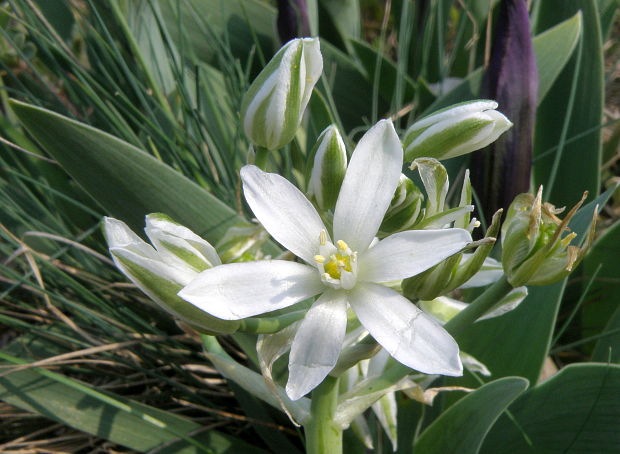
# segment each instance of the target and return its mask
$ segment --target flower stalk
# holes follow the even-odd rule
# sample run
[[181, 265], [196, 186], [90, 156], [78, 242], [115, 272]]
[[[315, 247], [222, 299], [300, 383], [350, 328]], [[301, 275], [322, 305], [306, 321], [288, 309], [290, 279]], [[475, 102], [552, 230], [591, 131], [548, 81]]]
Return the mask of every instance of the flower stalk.
[[505, 275], [493, 284], [482, 294], [471, 303], [467, 307], [448, 322], [444, 327], [458, 342], [467, 328], [493, 307], [496, 303], [506, 296], [509, 292], [513, 290], [513, 286], [508, 281]]
[[335, 454], [342, 453], [342, 429], [334, 420], [334, 416], [338, 401], [339, 379], [329, 376], [312, 392], [311, 412], [312, 416], [309, 423], [305, 426], [306, 440], [306, 450], [307, 454]]

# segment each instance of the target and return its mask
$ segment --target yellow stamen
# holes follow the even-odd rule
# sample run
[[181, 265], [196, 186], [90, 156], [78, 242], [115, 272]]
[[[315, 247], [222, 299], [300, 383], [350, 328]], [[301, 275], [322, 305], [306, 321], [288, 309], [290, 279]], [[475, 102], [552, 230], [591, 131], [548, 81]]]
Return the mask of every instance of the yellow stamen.
[[340, 249], [341, 251], [345, 251], [348, 249], [348, 245], [342, 240], [338, 240], [336, 244], [339, 250]]
[[321, 247], [322, 246], [325, 246], [327, 241], [327, 235], [325, 230], [321, 230], [319, 238]]
[[320, 255], [316, 255], [315, 254], [314, 259], [317, 263], [321, 263], [321, 264], [325, 262], [326, 258], [324, 256]]

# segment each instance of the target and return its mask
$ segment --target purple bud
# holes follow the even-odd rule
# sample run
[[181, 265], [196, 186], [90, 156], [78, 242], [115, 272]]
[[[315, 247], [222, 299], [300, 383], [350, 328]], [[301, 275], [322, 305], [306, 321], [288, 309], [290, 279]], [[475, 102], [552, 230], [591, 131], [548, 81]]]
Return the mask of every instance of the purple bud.
[[306, 0], [277, 0], [278, 8], [277, 25], [279, 38], [283, 44], [297, 37], [310, 37], [310, 28], [307, 9]]
[[491, 58], [483, 80], [482, 96], [498, 101], [498, 110], [508, 117], [515, 125], [486, 149], [476, 152], [472, 156], [472, 182], [482, 203], [481, 209], [488, 220], [498, 208], [507, 208], [517, 194], [529, 191], [532, 156], [532, 146], [538, 87], [538, 76], [530, 31], [530, 25], [526, 0], [502, 0], [494, 32]]

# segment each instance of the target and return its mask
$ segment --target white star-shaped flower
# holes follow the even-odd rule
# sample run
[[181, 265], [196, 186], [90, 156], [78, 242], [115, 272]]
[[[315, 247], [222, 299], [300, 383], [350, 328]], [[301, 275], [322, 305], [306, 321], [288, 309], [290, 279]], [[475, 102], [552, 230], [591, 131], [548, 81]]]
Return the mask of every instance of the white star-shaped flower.
[[381, 283], [401, 280], [424, 271], [459, 251], [472, 241], [469, 233], [462, 229], [420, 230], [396, 233], [371, 246], [399, 181], [403, 160], [403, 150], [391, 121], [383, 119], [363, 135], [353, 154], [335, 207], [332, 237], [314, 207], [300, 191], [282, 176], [265, 172], [252, 165], [241, 169], [244, 195], [255, 216], [278, 242], [306, 263], [270, 260], [222, 265], [202, 272], [179, 293], [181, 297], [216, 317], [227, 320], [237, 320], [284, 308], [320, 294], [303, 319], [292, 344], [289, 363], [289, 377], [286, 390], [291, 399], [298, 399], [320, 384], [337, 362], [346, 330], [348, 306], [352, 309], [363, 326], [394, 358], [407, 366], [424, 373], [457, 376], [463, 374], [457, 343], [438, 323], [397, 292]]

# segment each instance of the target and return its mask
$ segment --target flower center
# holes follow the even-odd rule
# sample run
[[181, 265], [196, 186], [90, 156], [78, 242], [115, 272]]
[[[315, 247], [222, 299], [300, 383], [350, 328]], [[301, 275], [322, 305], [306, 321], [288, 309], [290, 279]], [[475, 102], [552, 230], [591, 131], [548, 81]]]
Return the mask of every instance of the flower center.
[[321, 275], [321, 279], [323, 283], [333, 288], [350, 290], [356, 284], [357, 264], [357, 253], [352, 251], [346, 243], [342, 240], [338, 240], [335, 245], [327, 240], [327, 235], [325, 231], [322, 231], [319, 238], [319, 254], [314, 257], [318, 271]]

